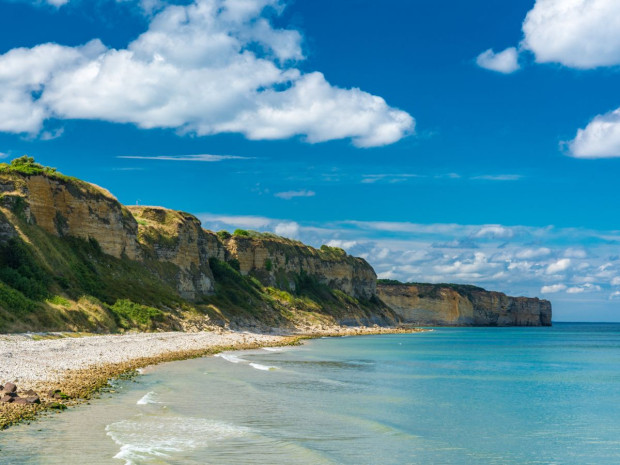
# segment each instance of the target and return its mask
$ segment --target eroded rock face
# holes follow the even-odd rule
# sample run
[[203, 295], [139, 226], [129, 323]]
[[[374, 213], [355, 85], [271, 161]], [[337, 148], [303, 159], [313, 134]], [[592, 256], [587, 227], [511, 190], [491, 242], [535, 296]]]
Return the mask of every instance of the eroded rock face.
[[549, 301], [523, 297], [511, 297], [499, 292], [492, 292], [472, 286], [453, 286], [426, 284], [380, 284], [377, 289], [378, 297], [407, 323], [413, 323], [421, 325], [487, 326], [551, 326], [551, 305]]
[[363, 259], [350, 256], [340, 249], [330, 248], [315, 249], [298, 242], [276, 237], [263, 236], [259, 238], [234, 236], [226, 241], [226, 247], [231, 257], [238, 260], [241, 274], [252, 274], [266, 285], [294, 291], [299, 278], [307, 277], [357, 298], [368, 299], [374, 296], [376, 291], [376, 275], [372, 267]]
[[137, 223], [128, 211], [112, 196], [104, 190], [95, 186], [62, 181], [44, 176], [25, 177], [25, 184], [22, 188], [27, 204], [25, 212], [30, 221], [52, 234], [60, 236], [71, 235], [85, 239], [94, 238], [104, 252], [118, 258], [125, 256], [134, 260], [140, 257], [137, 239]]
[[195, 300], [202, 295], [208, 295], [214, 292], [214, 280], [208, 261], [209, 256], [204, 256], [205, 238], [206, 232], [202, 229], [200, 221], [192, 215], [159, 207], [132, 206], [128, 208], [138, 221], [138, 238], [142, 247], [144, 260], [155, 260], [170, 263], [176, 265], [177, 269], [175, 280], [177, 290], [180, 296], [189, 300]]

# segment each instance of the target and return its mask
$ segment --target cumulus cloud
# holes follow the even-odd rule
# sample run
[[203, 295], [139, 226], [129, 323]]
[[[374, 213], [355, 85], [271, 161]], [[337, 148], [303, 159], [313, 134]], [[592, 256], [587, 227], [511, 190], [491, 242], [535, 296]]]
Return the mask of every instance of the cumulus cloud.
[[603, 66], [612, 66], [620, 64], [620, 4], [617, 0], [537, 0], [533, 8], [527, 15], [523, 24], [524, 37], [522, 47], [534, 53], [537, 62], [542, 63], [553, 62], [575, 68], [588, 69]]
[[504, 238], [511, 238], [514, 234], [512, 229], [503, 226], [497, 225], [488, 225], [483, 227], [476, 233], [476, 237], [481, 237]]
[[483, 68], [505, 74], [509, 74], [517, 71], [520, 67], [518, 61], [518, 53], [516, 47], [510, 47], [500, 52], [496, 53], [491, 49], [486, 50], [477, 57], [476, 61], [477, 65]]
[[614, 291], [614, 292], [610, 294], [609, 299], [612, 300], [616, 299], [620, 299], [620, 291]]
[[546, 269], [546, 273], [549, 274], [553, 274], [561, 272], [567, 270], [571, 264], [571, 260], [567, 258], [564, 258], [550, 264], [548, 266]]
[[563, 284], [556, 284], [552, 285], [547, 285], [542, 287], [540, 291], [541, 293], [545, 294], [556, 293], [564, 290], [568, 287], [567, 286]]
[[379, 146], [394, 143], [413, 131], [415, 123], [409, 113], [390, 107], [383, 99], [356, 88], [344, 89], [331, 85], [320, 72], [303, 73], [295, 64], [304, 58], [301, 46], [302, 38], [297, 30], [275, 28], [265, 16], [266, 9], [280, 11], [281, 0], [197, 0], [189, 5], [168, 5], [153, 17], [147, 30], [124, 49], [110, 49], [96, 39], [81, 47], [47, 44], [11, 50], [0, 57], [0, 131], [18, 133], [38, 133], [47, 119], [88, 119], [134, 124], [142, 128], [173, 128], [180, 132], [207, 135], [222, 133], [240, 133], [251, 139], [281, 139], [300, 136], [312, 143], [338, 139], [351, 139], [354, 145], [361, 147]]
[[275, 233], [282, 236], [292, 238], [296, 238], [299, 236], [300, 228], [299, 224], [295, 222], [284, 222], [276, 225], [274, 229]]
[[515, 256], [520, 259], [530, 259], [543, 257], [548, 255], [552, 252], [549, 248], [545, 247], [541, 247], [539, 248], [528, 248], [518, 251]]
[[586, 292], [590, 292], [601, 291], [602, 289], [600, 286], [589, 283], [587, 283], [581, 286], [576, 286], [568, 288], [566, 291], [569, 294], [578, 294]]
[[590, 158], [588, 159], [603, 158], [620, 157], [620, 108], [604, 115], [598, 115], [583, 129], [579, 129], [575, 138], [567, 144], [571, 155], [577, 158]]
[[282, 199], [289, 200], [298, 197], [313, 197], [317, 194], [313, 191], [307, 190], [299, 190], [297, 191], [288, 191], [275, 193], [274, 196]]

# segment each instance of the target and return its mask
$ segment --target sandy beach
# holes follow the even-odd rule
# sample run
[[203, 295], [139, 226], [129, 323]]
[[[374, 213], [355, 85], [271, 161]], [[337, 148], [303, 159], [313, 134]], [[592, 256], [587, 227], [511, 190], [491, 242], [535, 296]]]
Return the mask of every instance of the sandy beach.
[[[0, 335], [0, 385], [16, 384], [18, 396], [31, 390], [36, 392], [41, 403], [29, 405], [18, 405], [14, 403], [0, 403], [0, 430], [18, 421], [31, 418], [38, 412], [63, 405], [71, 405], [87, 400], [111, 379], [144, 367], [158, 363], [210, 355], [226, 350], [241, 350], [261, 347], [297, 344], [301, 339], [325, 336], [357, 335], [420, 331], [409, 329], [366, 327], [324, 327], [311, 329], [302, 333], [281, 335], [236, 331], [217, 330], [191, 333], [176, 332], [136, 333], [117, 335], [94, 335], [78, 336], [68, 333], [56, 333], [44, 336], [36, 334]], [[51, 391], [59, 391], [63, 394], [62, 398], [54, 397]]]

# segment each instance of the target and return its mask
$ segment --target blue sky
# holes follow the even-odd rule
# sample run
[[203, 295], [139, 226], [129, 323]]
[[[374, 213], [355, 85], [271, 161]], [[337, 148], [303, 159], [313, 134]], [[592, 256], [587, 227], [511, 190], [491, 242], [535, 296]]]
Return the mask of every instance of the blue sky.
[[162, 205], [195, 213], [207, 228], [248, 228], [272, 231], [316, 244], [330, 243], [367, 258], [381, 276], [410, 281], [463, 282], [514, 294], [545, 297], [553, 301], [555, 320], [620, 320], [620, 208], [617, 177], [620, 172], [620, 117], [618, 92], [620, 51], [620, 5], [615, 0], [410, 1], [323, 0], [303, 1], [252, 0], [140, 1], [90, 0], [0, 1], [0, 152], [5, 159], [28, 153], [42, 162], [110, 189], [124, 203]]

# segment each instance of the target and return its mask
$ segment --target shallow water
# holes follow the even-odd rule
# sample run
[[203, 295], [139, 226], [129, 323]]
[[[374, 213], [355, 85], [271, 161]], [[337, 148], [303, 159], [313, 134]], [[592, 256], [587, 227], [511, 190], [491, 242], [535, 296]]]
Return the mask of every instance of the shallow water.
[[421, 334], [353, 337], [315, 340], [301, 347], [230, 353], [217, 357], [170, 363], [153, 368], [133, 382], [122, 382], [114, 387], [117, 392], [70, 411], [0, 433], [0, 464], [358, 464], [620, 464], [620, 325], [558, 324], [552, 328], [444, 328]]

